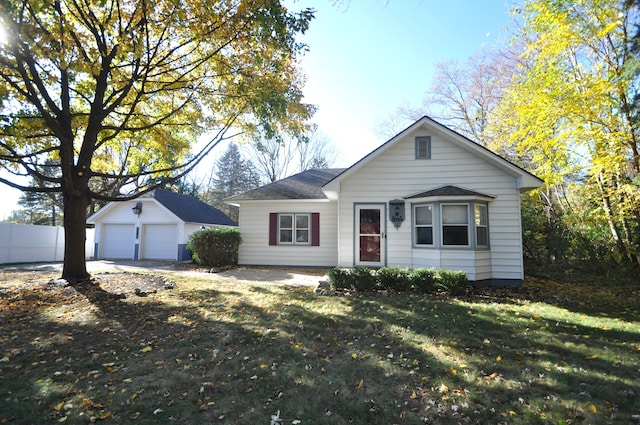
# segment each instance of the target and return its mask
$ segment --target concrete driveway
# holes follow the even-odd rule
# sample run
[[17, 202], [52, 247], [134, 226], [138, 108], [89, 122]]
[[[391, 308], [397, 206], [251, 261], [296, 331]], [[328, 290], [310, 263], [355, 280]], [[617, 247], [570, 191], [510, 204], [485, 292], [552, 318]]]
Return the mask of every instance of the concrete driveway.
[[[157, 261], [143, 260], [139, 261], [123, 260], [89, 260], [87, 264], [87, 269], [90, 273], [121, 272], [154, 272], [169, 273], [215, 280], [235, 281], [296, 286], [309, 286], [316, 287], [323, 280], [327, 277], [312, 273], [307, 273], [302, 270], [250, 267], [240, 267], [218, 273], [211, 273], [189, 268], [180, 263], [168, 261]], [[28, 264], [14, 264], [0, 267], [6, 270], [51, 271], [62, 271], [63, 263], [30, 263]]]

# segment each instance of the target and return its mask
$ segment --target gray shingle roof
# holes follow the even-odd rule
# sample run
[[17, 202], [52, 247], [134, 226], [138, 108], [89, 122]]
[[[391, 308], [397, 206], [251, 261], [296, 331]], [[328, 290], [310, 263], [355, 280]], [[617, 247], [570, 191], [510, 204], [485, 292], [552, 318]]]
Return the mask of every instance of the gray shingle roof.
[[163, 189], [155, 189], [152, 196], [159, 202], [182, 220], [186, 222], [223, 225], [237, 226], [237, 223], [219, 210], [191, 196], [186, 195], [173, 192]]
[[405, 197], [405, 199], [410, 199], [426, 197], [441, 196], [480, 196], [485, 197], [494, 198], [494, 196], [484, 194], [455, 186], [450, 185], [446, 185], [438, 188], [415, 194]]
[[334, 168], [332, 169], [316, 169], [308, 170], [286, 178], [231, 197], [225, 200], [231, 202], [235, 201], [254, 200], [275, 200], [298, 199], [327, 199], [321, 187], [326, 183], [344, 171], [346, 169], [340, 168]]

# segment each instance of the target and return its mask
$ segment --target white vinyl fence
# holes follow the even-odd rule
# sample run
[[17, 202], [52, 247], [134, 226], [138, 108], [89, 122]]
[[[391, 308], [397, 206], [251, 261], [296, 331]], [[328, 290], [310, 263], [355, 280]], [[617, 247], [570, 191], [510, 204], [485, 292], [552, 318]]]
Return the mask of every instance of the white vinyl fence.
[[[46, 226], [9, 223], [0, 223], [0, 264], [15, 263], [44, 262], [51, 262], [62, 261], [64, 256], [64, 228], [57, 226]], [[87, 229], [87, 239], [85, 245], [86, 258], [93, 258], [94, 242], [94, 229]]]

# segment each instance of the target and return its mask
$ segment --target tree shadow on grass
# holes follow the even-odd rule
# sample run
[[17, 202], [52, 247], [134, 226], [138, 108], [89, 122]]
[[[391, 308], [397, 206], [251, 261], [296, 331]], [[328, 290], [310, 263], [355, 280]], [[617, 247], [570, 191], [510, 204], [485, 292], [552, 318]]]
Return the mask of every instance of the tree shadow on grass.
[[4, 333], [13, 337], [2, 342], [22, 350], [2, 365], [3, 385], [0, 412], [14, 423], [38, 423], [65, 419], [66, 423], [86, 423], [90, 418], [121, 423], [216, 423], [245, 424], [266, 423], [278, 410], [285, 423], [341, 424], [346, 423], [527, 423], [563, 421], [605, 423], [614, 415], [625, 422], [638, 408], [637, 352], [630, 342], [639, 340], [637, 332], [616, 330], [606, 331], [570, 322], [556, 326], [552, 319], [528, 313], [517, 304], [501, 306], [403, 295], [368, 294], [345, 297], [318, 297], [308, 290], [253, 286], [194, 290], [165, 302], [160, 296], [119, 298], [97, 288], [77, 288], [91, 314], [82, 316], [47, 315], [47, 308], [2, 325]]
[[[639, 341], [636, 331], [604, 330], [582, 325], [553, 323], [523, 309], [515, 319], [497, 317], [491, 312], [483, 312], [482, 304], [472, 307], [440, 299], [435, 302], [417, 297], [370, 294], [340, 299], [348, 308], [332, 314], [319, 315], [313, 305], [317, 299], [294, 291], [286, 299], [270, 308], [276, 315], [247, 302], [233, 307], [253, 319], [256, 326], [270, 326], [282, 333], [277, 343], [289, 339], [282, 350], [293, 348], [305, 353], [304, 361], [328, 373], [313, 376], [324, 390], [313, 397], [344, 419], [349, 417], [351, 406], [369, 406], [363, 414], [370, 423], [385, 419], [437, 417], [443, 423], [469, 420], [473, 423], [496, 423], [496, 416], [517, 423], [533, 423], [555, 418], [559, 421], [586, 421], [590, 423], [607, 423], [613, 418], [628, 421], [639, 406], [638, 355], [632, 341]], [[333, 367], [341, 370], [334, 374], [328, 372]]]
[[640, 286], [617, 286], [602, 284], [598, 285], [575, 282], [564, 282], [530, 277], [526, 277], [521, 286], [508, 286], [498, 287], [486, 286], [474, 287], [464, 299], [475, 302], [520, 303], [543, 303], [557, 306], [575, 312], [604, 317], [615, 317], [629, 321], [640, 321]]

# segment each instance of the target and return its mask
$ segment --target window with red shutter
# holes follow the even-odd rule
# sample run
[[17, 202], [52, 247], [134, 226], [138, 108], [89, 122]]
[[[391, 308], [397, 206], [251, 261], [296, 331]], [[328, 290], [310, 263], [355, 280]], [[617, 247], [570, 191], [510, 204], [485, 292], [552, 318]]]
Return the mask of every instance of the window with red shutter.
[[269, 213], [269, 246], [282, 245], [303, 245], [320, 246], [320, 213]]

